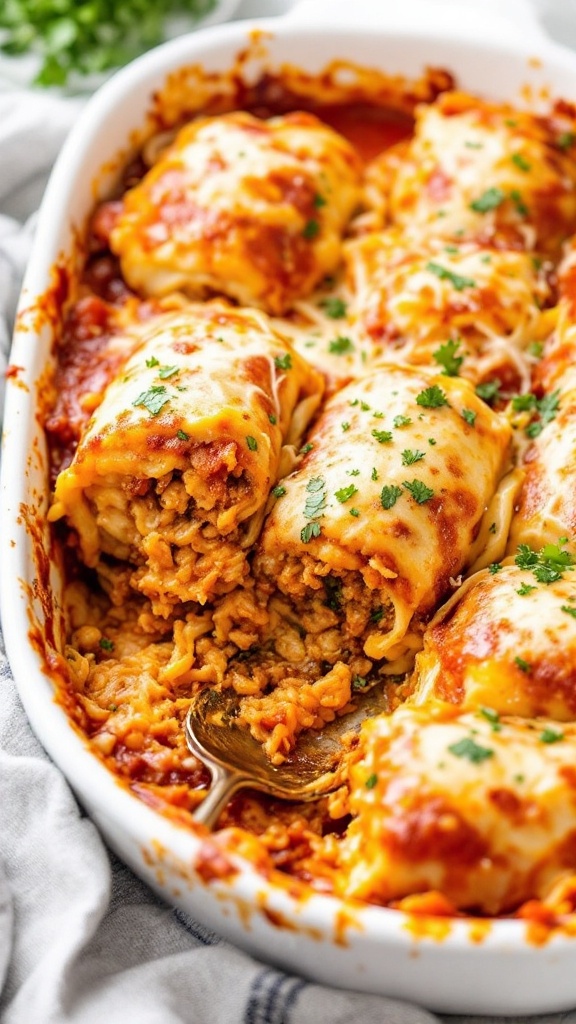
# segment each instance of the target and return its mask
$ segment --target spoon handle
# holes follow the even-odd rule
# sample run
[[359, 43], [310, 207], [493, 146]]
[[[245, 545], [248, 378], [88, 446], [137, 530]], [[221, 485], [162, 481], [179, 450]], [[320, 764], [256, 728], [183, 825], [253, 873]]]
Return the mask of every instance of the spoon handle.
[[229, 800], [238, 789], [250, 784], [250, 779], [238, 772], [232, 771], [218, 765], [210, 765], [212, 780], [210, 789], [202, 802], [193, 813], [194, 820], [210, 829], [215, 827], [222, 811]]

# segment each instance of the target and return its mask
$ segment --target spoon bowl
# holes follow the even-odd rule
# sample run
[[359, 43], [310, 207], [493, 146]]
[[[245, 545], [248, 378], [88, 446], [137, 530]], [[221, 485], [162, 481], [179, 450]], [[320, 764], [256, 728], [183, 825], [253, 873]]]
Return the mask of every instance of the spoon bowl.
[[205, 689], [193, 700], [185, 721], [185, 731], [188, 747], [210, 770], [212, 781], [211, 789], [194, 813], [195, 820], [211, 828], [215, 825], [224, 806], [237, 790], [247, 787], [264, 792], [276, 798], [299, 802], [315, 801], [338, 788], [344, 777], [344, 746], [342, 740], [347, 733], [357, 733], [363, 720], [390, 710], [384, 686], [378, 684], [353, 694], [354, 708], [347, 714], [336, 718], [319, 730], [310, 730], [300, 735], [296, 747], [280, 766], [272, 765], [259, 741], [253, 738], [249, 730], [237, 722], [242, 698], [232, 690], [219, 691]]

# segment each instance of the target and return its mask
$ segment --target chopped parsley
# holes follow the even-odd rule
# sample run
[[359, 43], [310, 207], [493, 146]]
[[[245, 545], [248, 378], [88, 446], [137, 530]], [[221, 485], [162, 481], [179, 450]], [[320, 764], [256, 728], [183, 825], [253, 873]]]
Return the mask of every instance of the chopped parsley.
[[303, 543], [308, 543], [311, 539], [319, 537], [321, 532], [321, 527], [319, 523], [314, 521], [307, 524], [302, 528], [300, 536]]
[[435, 274], [441, 280], [448, 280], [458, 292], [468, 288], [476, 287], [476, 282], [472, 279], [459, 275], [452, 271], [435, 262], [431, 261], [425, 266], [427, 270]]
[[360, 511], [356, 508], [352, 508], [351, 510], [350, 508], [349, 514], [354, 517], [358, 517], [360, 515]]
[[114, 650], [114, 643], [110, 640], [104, 637], [102, 637], [99, 642], [100, 648], [105, 651], [110, 652]]
[[502, 564], [497, 562], [492, 562], [488, 567], [490, 574], [494, 575], [501, 571], [502, 567]]
[[340, 503], [344, 503], [349, 500], [352, 496], [358, 492], [358, 488], [353, 484], [351, 484], [346, 487], [340, 489], [335, 492], [335, 497]]
[[347, 310], [346, 303], [341, 298], [335, 297], [327, 297], [320, 302], [320, 305], [328, 317], [332, 319], [343, 319], [346, 315]]
[[177, 432], [177, 439], [185, 442], [189, 440], [190, 438], [188, 434], [184, 431], [180, 429]]
[[479, 764], [489, 759], [495, 755], [492, 749], [479, 745], [472, 737], [466, 737], [455, 743], [448, 746], [448, 750], [457, 757], [465, 759], [474, 764]]
[[371, 473], [371, 480], [373, 481], [377, 481], [378, 479], [378, 474], [377, 469], [373, 466]]
[[159, 365], [159, 360], [155, 357], [153, 356], [145, 360], [146, 364], [146, 368], [153, 368]]
[[532, 671], [532, 667], [529, 663], [519, 656], [517, 656], [513, 659], [516, 665], [523, 673], [528, 674]]
[[381, 504], [384, 510], [388, 510], [393, 507], [402, 494], [402, 489], [395, 485], [385, 485], [382, 489], [380, 499], [381, 497]]
[[320, 231], [320, 226], [319, 222], [315, 219], [309, 219], [304, 226], [302, 232], [302, 236], [307, 240], [312, 240], [317, 237]]
[[313, 199], [313, 204], [316, 209], [318, 209], [326, 205], [327, 201], [325, 197], [317, 192]]
[[539, 740], [546, 744], [552, 744], [560, 741], [564, 739], [564, 733], [551, 727], [547, 727], [540, 733]]
[[526, 173], [531, 170], [531, 165], [521, 153], [514, 153], [511, 157], [512, 162], [521, 170]]
[[384, 610], [381, 606], [372, 610], [370, 614], [370, 621], [376, 624], [380, 622], [384, 614]]
[[561, 610], [572, 617], [576, 619], [576, 607], [568, 605], [562, 605]]
[[161, 379], [167, 379], [179, 373], [179, 367], [175, 365], [170, 366], [162, 366], [158, 371], [158, 377]]
[[499, 379], [495, 379], [478, 384], [475, 389], [476, 395], [489, 404], [494, 401], [498, 400], [500, 396], [500, 386], [501, 382]]
[[430, 446], [435, 446], [437, 443], [436, 439], [435, 439], [431, 437], [427, 439]]
[[416, 403], [422, 407], [431, 408], [438, 408], [449, 404], [446, 396], [442, 389], [436, 385], [432, 385], [418, 394], [416, 398]]
[[517, 412], [522, 411], [528, 411], [536, 408], [536, 404], [537, 400], [535, 395], [531, 393], [523, 393], [525, 394], [514, 395], [511, 401], [513, 411]]
[[559, 408], [559, 390], [547, 395], [535, 401], [535, 408], [540, 418], [532, 422], [526, 427], [525, 432], [528, 437], [533, 439], [539, 436], [546, 425], [555, 419]]
[[425, 453], [421, 451], [417, 450], [411, 450], [407, 449], [402, 452], [402, 466], [409, 466], [421, 460], [425, 457]]
[[544, 344], [542, 341], [533, 341], [527, 346], [527, 350], [528, 354], [537, 359], [539, 359], [543, 356]]
[[501, 731], [500, 715], [496, 710], [487, 706], [481, 706], [479, 710], [480, 715], [488, 721], [492, 726], [494, 732]]
[[517, 213], [522, 217], [527, 217], [529, 213], [528, 207], [526, 205], [519, 191], [517, 190], [512, 190], [510, 193], [510, 197], [515, 207]]
[[396, 428], [401, 428], [410, 425], [412, 421], [410, 417], [403, 415], [397, 415], [393, 421], [393, 426]]
[[341, 427], [344, 432], [348, 431], [350, 428], [350, 424], [348, 421], [344, 421], [341, 423]]
[[384, 444], [391, 443], [393, 439], [392, 432], [388, 431], [382, 431], [375, 429], [370, 433], [379, 443]]
[[306, 454], [312, 450], [314, 446], [312, 442], [307, 442], [307, 443], [303, 445], [299, 451], [299, 454], [303, 454], [302, 455]]
[[532, 585], [525, 583], [527, 582], [522, 582], [520, 586], [516, 591], [519, 596], [525, 596], [537, 589], [536, 585]]
[[347, 475], [356, 476], [360, 475], [360, 470], [358, 469], [352, 469], [354, 470], [350, 470], [346, 471]]
[[277, 425], [277, 417], [273, 414], [269, 414], [268, 418], [270, 423], [273, 425]]
[[271, 492], [272, 496], [278, 499], [279, 498], [286, 494], [286, 487], [283, 485], [276, 485]]
[[464, 408], [461, 413], [462, 418], [471, 426], [474, 427], [477, 416], [476, 412], [472, 410]]
[[505, 193], [498, 187], [490, 187], [480, 196], [470, 204], [470, 208], [476, 212], [485, 213], [492, 211], [501, 205], [505, 198]]
[[368, 684], [368, 680], [364, 677], [357, 675], [352, 678], [352, 689], [355, 691], [363, 690]]
[[567, 539], [560, 538], [557, 545], [553, 544], [544, 545], [538, 553], [527, 544], [519, 544], [515, 562], [519, 568], [531, 571], [538, 582], [548, 585], [562, 578], [565, 571], [574, 568], [575, 558], [567, 551], [563, 549]]
[[136, 408], [141, 406], [147, 409], [151, 416], [157, 415], [161, 410], [170, 400], [164, 385], [156, 385], [143, 392], [132, 403]]
[[256, 439], [250, 435], [246, 435], [246, 441], [248, 448], [252, 451], [256, 451], [258, 448], [258, 444]]
[[330, 353], [339, 355], [351, 353], [354, 349], [354, 345], [351, 339], [345, 336], [338, 336], [329, 342], [328, 349]]
[[571, 131], [567, 131], [560, 134], [557, 140], [557, 144], [559, 148], [564, 150], [572, 147], [576, 141], [576, 134]]
[[445, 343], [432, 353], [435, 360], [443, 369], [444, 374], [451, 376], [458, 376], [461, 366], [464, 361], [464, 356], [459, 356], [456, 354], [460, 346], [460, 342], [450, 339]]
[[403, 487], [408, 490], [414, 500], [419, 504], [423, 504], [429, 500], [434, 496], [434, 491], [421, 481], [415, 479], [412, 481], [403, 481]]
[[281, 356], [276, 356], [274, 360], [275, 365], [277, 369], [285, 370], [289, 370], [292, 366], [292, 362], [290, 353], [285, 353]]
[[373, 773], [366, 778], [365, 784], [366, 788], [370, 790], [376, 786], [378, 779], [377, 774]]

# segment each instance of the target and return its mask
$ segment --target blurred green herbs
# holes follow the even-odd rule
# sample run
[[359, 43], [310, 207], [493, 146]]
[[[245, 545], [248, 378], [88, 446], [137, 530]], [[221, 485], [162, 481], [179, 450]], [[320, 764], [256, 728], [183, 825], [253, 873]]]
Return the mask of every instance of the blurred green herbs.
[[89, 0], [0, 0], [0, 51], [12, 57], [32, 53], [40, 59], [40, 68], [34, 82], [42, 86], [65, 86], [72, 75], [85, 76], [105, 72], [122, 65], [164, 40], [167, 19], [177, 16], [187, 17], [195, 21], [209, 13], [215, 7], [215, 0]]

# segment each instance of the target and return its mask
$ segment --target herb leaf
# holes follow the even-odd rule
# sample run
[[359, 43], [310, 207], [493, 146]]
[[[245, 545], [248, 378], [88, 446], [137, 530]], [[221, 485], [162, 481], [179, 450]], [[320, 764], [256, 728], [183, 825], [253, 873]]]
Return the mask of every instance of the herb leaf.
[[409, 466], [419, 461], [425, 457], [425, 453], [421, 451], [417, 450], [411, 450], [407, 449], [402, 452], [402, 465]]
[[323, 309], [326, 315], [332, 319], [343, 319], [346, 315], [347, 310], [346, 303], [341, 298], [335, 297], [327, 297], [320, 302], [320, 305]]
[[335, 492], [335, 496], [340, 503], [344, 503], [349, 500], [352, 496], [358, 492], [358, 488], [353, 484], [347, 486], [340, 489]]
[[412, 481], [403, 481], [403, 485], [406, 490], [408, 490], [412, 497], [418, 504], [422, 504], [431, 499], [434, 495], [434, 491], [421, 481], [415, 479]]
[[437, 350], [432, 353], [436, 363], [443, 367], [443, 372], [449, 376], [458, 376], [461, 366], [464, 361], [464, 356], [455, 355], [460, 347], [460, 342], [449, 339], [446, 343], [440, 346]]
[[328, 349], [330, 353], [339, 355], [351, 353], [354, 349], [354, 345], [351, 339], [345, 336], [339, 336], [330, 341], [329, 344]]
[[476, 287], [476, 283], [473, 279], [462, 276], [452, 271], [433, 261], [429, 261], [425, 269], [435, 274], [441, 280], [448, 280], [458, 292], [468, 288]]
[[505, 198], [504, 192], [499, 187], [491, 187], [470, 204], [470, 208], [476, 212], [485, 213], [492, 211], [502, 204]]
[[422, 407], [431, 408], [437, 408], [449, 404], [446, 396], [442, 389], [435, 384], [421, 391], [416, 398], [416, 403]]
[[381, 503], [384, 510], [388, 510], [392, 508], [398, 499], [402, 494], [402, 489], [395, 485], [386, 485], [382, 488], [381, 495]]
[[474, 764], [479, 764], [493, 757], [495, 752], [492, 749], [484, 747], [476, 743], [474, 739], [470, 737], [465, 737], [459, 741], [448, 746], [448, 750], [457, 757], [468, 760]]
[[142, 392], [132, 403], [134, 407], [143, 407], [147, 409], [151, 416], [155, 416], [160, 412], [164, 405], [170, 401], [170, 399], [166, 392], [166, 387], [163, 385], [151, 386], [147, 391]]

